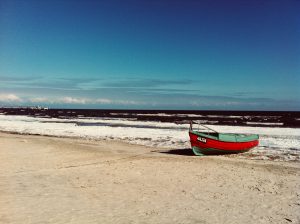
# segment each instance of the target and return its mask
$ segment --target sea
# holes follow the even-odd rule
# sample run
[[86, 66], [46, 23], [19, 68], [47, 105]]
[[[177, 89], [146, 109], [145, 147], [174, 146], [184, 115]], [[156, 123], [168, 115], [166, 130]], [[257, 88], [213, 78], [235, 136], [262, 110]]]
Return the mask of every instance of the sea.
[[[38, 107], [18, 108], [0, 108], [0, 131], [12, 133], [63, 137], [73, 137], [94, 140], [117, 140], [133, 144], [143, 145], [158, 148], [162, 150], [177, 152], [182, 151], [191, 152], [188, 133], [189, 125], [192, 120], [195, 123], [194, 128], [200, 128], [204, 125], [219, 132], [253, 134], [259, 134], [260, 138], [260, 142], [259, 146], [245, 153], [230, 155], [219, 155], [255, 160], [264, 160], [298, 162], [300, 161], [300, 112], [290, 111], [224, 111], [156, 110], [128, 110], [90, 109], [53, 109]], [[179, 156], [193, 155], [191, 153], [178, 153]]]

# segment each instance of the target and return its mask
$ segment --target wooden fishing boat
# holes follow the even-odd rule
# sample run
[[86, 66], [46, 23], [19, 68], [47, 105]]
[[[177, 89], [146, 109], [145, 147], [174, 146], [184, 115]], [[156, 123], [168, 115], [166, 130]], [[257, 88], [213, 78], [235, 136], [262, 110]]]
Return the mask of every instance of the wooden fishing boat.
[[238, 153], [245, 152], [258, 145], [259, 143], [259, 136], [255, 134], [248, 134], [250, 135], [242, 134], [224, 133], [220, 133], [212, 129], [200, 124], [204, 129], [193, 130], [193, 122], [191, 122], [190, 127], [189, 133], [191, 144], [192, 149], [195, 155], [216, 154], [223, 154]]

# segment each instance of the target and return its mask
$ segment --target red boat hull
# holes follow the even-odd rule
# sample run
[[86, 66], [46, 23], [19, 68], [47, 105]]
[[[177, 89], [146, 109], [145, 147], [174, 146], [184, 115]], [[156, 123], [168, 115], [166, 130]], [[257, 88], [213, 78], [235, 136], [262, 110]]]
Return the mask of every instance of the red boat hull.
[[199, 155], [202, 154], [215, 154], [234, 153], [238, 153], [247, 151], [251, 149], [252, 148], [257, 146], [259, 142], [258, 139], [252, 141], [244, 142], [225, 142], [209, 138], [204, 138], [206, 139], [200, 138], [200, 140], [199, 141], [199, 136], [193, 133], [189, 132], [190, 139], [192, 148], [195, 154]]

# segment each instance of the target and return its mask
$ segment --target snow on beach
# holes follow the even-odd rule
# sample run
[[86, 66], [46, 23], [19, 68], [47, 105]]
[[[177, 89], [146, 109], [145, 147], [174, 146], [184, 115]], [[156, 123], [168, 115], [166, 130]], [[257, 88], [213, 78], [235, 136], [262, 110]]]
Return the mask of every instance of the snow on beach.
[[[134, 119], [98, 118], [59, 119], [55, 118], [43, 118], [24, 116], [18, 116], [0, 115], [0, 131], [14, 132], [22, 134], [33, 134], [53, 136], [72, 137], [78, 137], [99, 140], [104, 139], [120, 140], [134, 144], [138, 144], [169, 149], [181, 149], [190, 148], [188, 133], [189, 124], [178, 124], [163, 122], [138, 121]], [[234, 156], [253, 159], [267, 159], [285, 161], [300, 161], [300, 128], [256, 127], [232, 126], [208, 125], [210, 127], [220, 132], [239, 133], [254, 133], [260, 135], [260, 145], [246, 153], [235, 155]]]

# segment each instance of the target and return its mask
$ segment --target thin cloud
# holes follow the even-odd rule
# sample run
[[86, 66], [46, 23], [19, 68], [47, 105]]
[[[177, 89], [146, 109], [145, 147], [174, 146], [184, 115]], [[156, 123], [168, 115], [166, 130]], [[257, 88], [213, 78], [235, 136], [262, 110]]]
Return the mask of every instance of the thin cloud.
[[79, 105], [77, 104], [84, 105], [94, 105], [98, 104], [111, 105], [140, 105], [145, 104], [136, 101], [130, 100], [115, 100], [104, 98], [95, 98], [97, 99], [89, 98], [84, 98], [76, 97], [64, 96], [66, 97], [54, 98], [47, 98], [43, 97], [33, 98], [29, 98], [28, 101], [32, 103], [55, 104], [70, 104]]
[[184, 94], [180, 93], [154, 93], [150, 95], [132, 94], [127, 95], [123, 92], [122, 98], [118, 97], [121, 94], [113, 95], [109, 97], [94, 98], [90, 97], [79, 97], [75, 94], [58, 96], [43, 96], [38, 97], [34, 96], [26, 96], [15, 93], [0, 93], [0, 105], [28, 106], [35, 105], [52, 106], [50, 105], [61, 106], [66, 106], [71, 105], [75, 107], [82, 108], [96, 107], [102, 105], [108, 107], [112, 106], [114, 107], [139, 108], [139, 107], [147, 109], [156, 108], [162, 108], [177, 109], [181, 108], [206, 109], [257, 109], [271, 109], [278, 108], [278, 105], [285, 108], [294, 108], [299, 110], [299, 101], [291, 100], [280, 100], [269, 98], [245, 98], [239, 97], [217, 96], [219, 95], [214, 96], [195, 94], [188, 92]]
[[16, 102], [22, 102], [23, 100], [18, 96], [14, 94], [0, 94], [0, 102], [9, 102], [7, 103]]
[[121, 79], [112, 78], [104, 79], [92, 78], [88, 79], [76, 78], [52, 77], [51, 76], [43, 77], [35, 77], [13, 78], [8, 77], [0, 76], [0, 87], [6, 88], [19, 89], [45, 89], [50, 90], [73, 91], [91, 91], [101, 89], [116, 89], [114, 88], [130, 89], [133, 91], [138, 89], [143, 90], [147, 88], [149, 91], [154, 90], [158, 88], [162, 88], [166, 91], [172, 87], [176, 87], [177, 89], [182, 91], [186, 91], [188, 89], [186, 87], [196, 82], [195, 80], [183, 79], [159, 79], [136, 78]]
[[78, 82], [75, 88], [78, 88], [82, 90], [92, 90], [106, 88], [123, 88], [121, 89], [128, 88], [134, 89], [149, 88], [154, 88], [170, 86], [184, 86], [189, 85], [193, 83], [195, 83], [196, 82], [191, 80], [185, 79], [178, 80], [156, 79], [143, 79], [133, 78], [129, 78], [127, 79], [115, 79], [109, 80], [97, 79], [93, 79], [85, 81], [79, 82], [82, 80], [77, 80]]
[[4, 88], [23, 89], [21, 88], [28, 89], [43, 89], [64, 90], [81, 90], [76, 86], [78, 83], [84, 81], [80, 79], [79, 80], [75, 79], [69, 79], [45, 77], [29, 77], [19, 78], [11, 77], [13, 78], [8, 77], [0, 76], [0, 87]]
[[0, 76], [0, 81], [3, 82], [29, 82], [41, 79], [41, 77], [18, 77], [4, 76]]
[[48, 98], [42, 97], [38, 97], [34, 98], [30, 98], [29, 101], [33, 103], [42, 103], [49, 102], [47, 103], [51, 102]]
[[125, 80], [119, 80], [104, 82], [103, 85], [105, 87], [125, 88], [143, 88], [145, 87], [150, 88], [166, 86], [173, 85], [188, 85], [194, 83], [192, 82], [194, 81], [185, 79], [181, 80], [175, 80], [155, 79], [127, 79]]
[[65, 96], [66, 97], [54, 98], [39, 97], [35, 98], [28, 98], [28, 101], [33, 103], [54, 104], [86, 104], [92, 100], [85, 98], [80, 98]]
[[67, 97], [65, 97], [61, 99], [57, 102], [61, 102], [60, 101], [63, 103], [70, 104], [86, 104], [90, 101], [89, 99], [81, 98]]

